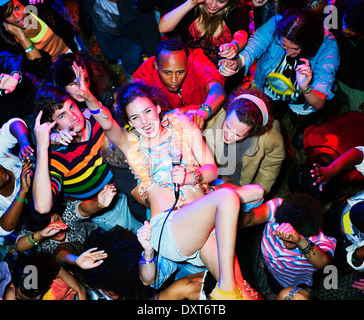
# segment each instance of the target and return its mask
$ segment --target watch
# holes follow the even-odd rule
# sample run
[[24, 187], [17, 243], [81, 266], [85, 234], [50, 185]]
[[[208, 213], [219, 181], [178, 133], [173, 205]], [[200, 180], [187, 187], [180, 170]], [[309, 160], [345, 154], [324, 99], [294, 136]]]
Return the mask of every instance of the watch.
[[202, 103], [199, 108], [200, 109], [204, 111], [208, 112], [208, 116], [209, 118], [212, 112], [212, 106], [211, 108], [210, 104], [206, 103]]

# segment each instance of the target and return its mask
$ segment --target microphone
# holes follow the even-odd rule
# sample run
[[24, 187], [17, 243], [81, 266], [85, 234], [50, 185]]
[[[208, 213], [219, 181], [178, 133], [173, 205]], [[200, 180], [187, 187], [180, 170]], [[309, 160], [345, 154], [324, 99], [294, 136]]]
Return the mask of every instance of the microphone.
[[[172, 151], [171, 153], [172, 163], [173, 167], [174, 167], [181, 164], [181, 153], [178, 151]], [[174, 184], [174, 190], [176, 198], [177, 199], [179, 195], [179, 188], [180, 188], [179, 184], [175, 183]]]

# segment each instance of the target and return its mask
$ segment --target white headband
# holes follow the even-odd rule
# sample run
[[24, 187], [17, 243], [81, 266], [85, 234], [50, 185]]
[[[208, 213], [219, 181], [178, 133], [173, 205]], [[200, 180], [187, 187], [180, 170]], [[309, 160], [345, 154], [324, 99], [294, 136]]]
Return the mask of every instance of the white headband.
[[269, 117], [267, 108], [263, 100], [253, 95], [249, 94], [242, 94], [234, 99], [234, 100], [241, 99], [246, 98], [244, 99], [250, 100], [256, 104], [261, 111], [263, 119], [263, 126], [264, 126], [268, 123], [268, 119]]

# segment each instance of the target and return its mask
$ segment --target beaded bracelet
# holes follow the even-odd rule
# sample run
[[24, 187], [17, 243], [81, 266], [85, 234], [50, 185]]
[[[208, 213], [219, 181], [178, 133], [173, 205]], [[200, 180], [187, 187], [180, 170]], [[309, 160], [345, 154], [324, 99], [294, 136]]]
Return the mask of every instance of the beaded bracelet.
[[199, 183], [200, 184], [202, 183], [203, 179], [202, 173], [199, 166], [195, 166], [195, 169], [190, 172], [193, 174], [194, 180], [193, 184]]

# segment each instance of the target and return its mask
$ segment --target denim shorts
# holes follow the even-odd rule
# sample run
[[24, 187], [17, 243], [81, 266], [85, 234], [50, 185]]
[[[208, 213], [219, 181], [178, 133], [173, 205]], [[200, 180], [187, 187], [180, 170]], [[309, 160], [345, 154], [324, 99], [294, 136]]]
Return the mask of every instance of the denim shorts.
[[[172, 229], [171, 222], [175, 213], [179, 210], [171, 212], [164, 226], [161, 239], [160, 250], [159, 254], [167, 259], [176, 262], [186, 262], [196, 266], [205, 266], [200, 257], [200, 250], [196, 251], [196, 252], [189, 256], [185, 256], [181, 254], [175, 240]], [[160, 213], [153, 217], [150, 221], [152, 228], [150, 243], [155, 250], [158, 251], [158, 245], [163, 223], [169, 211], [169, 209]]]

